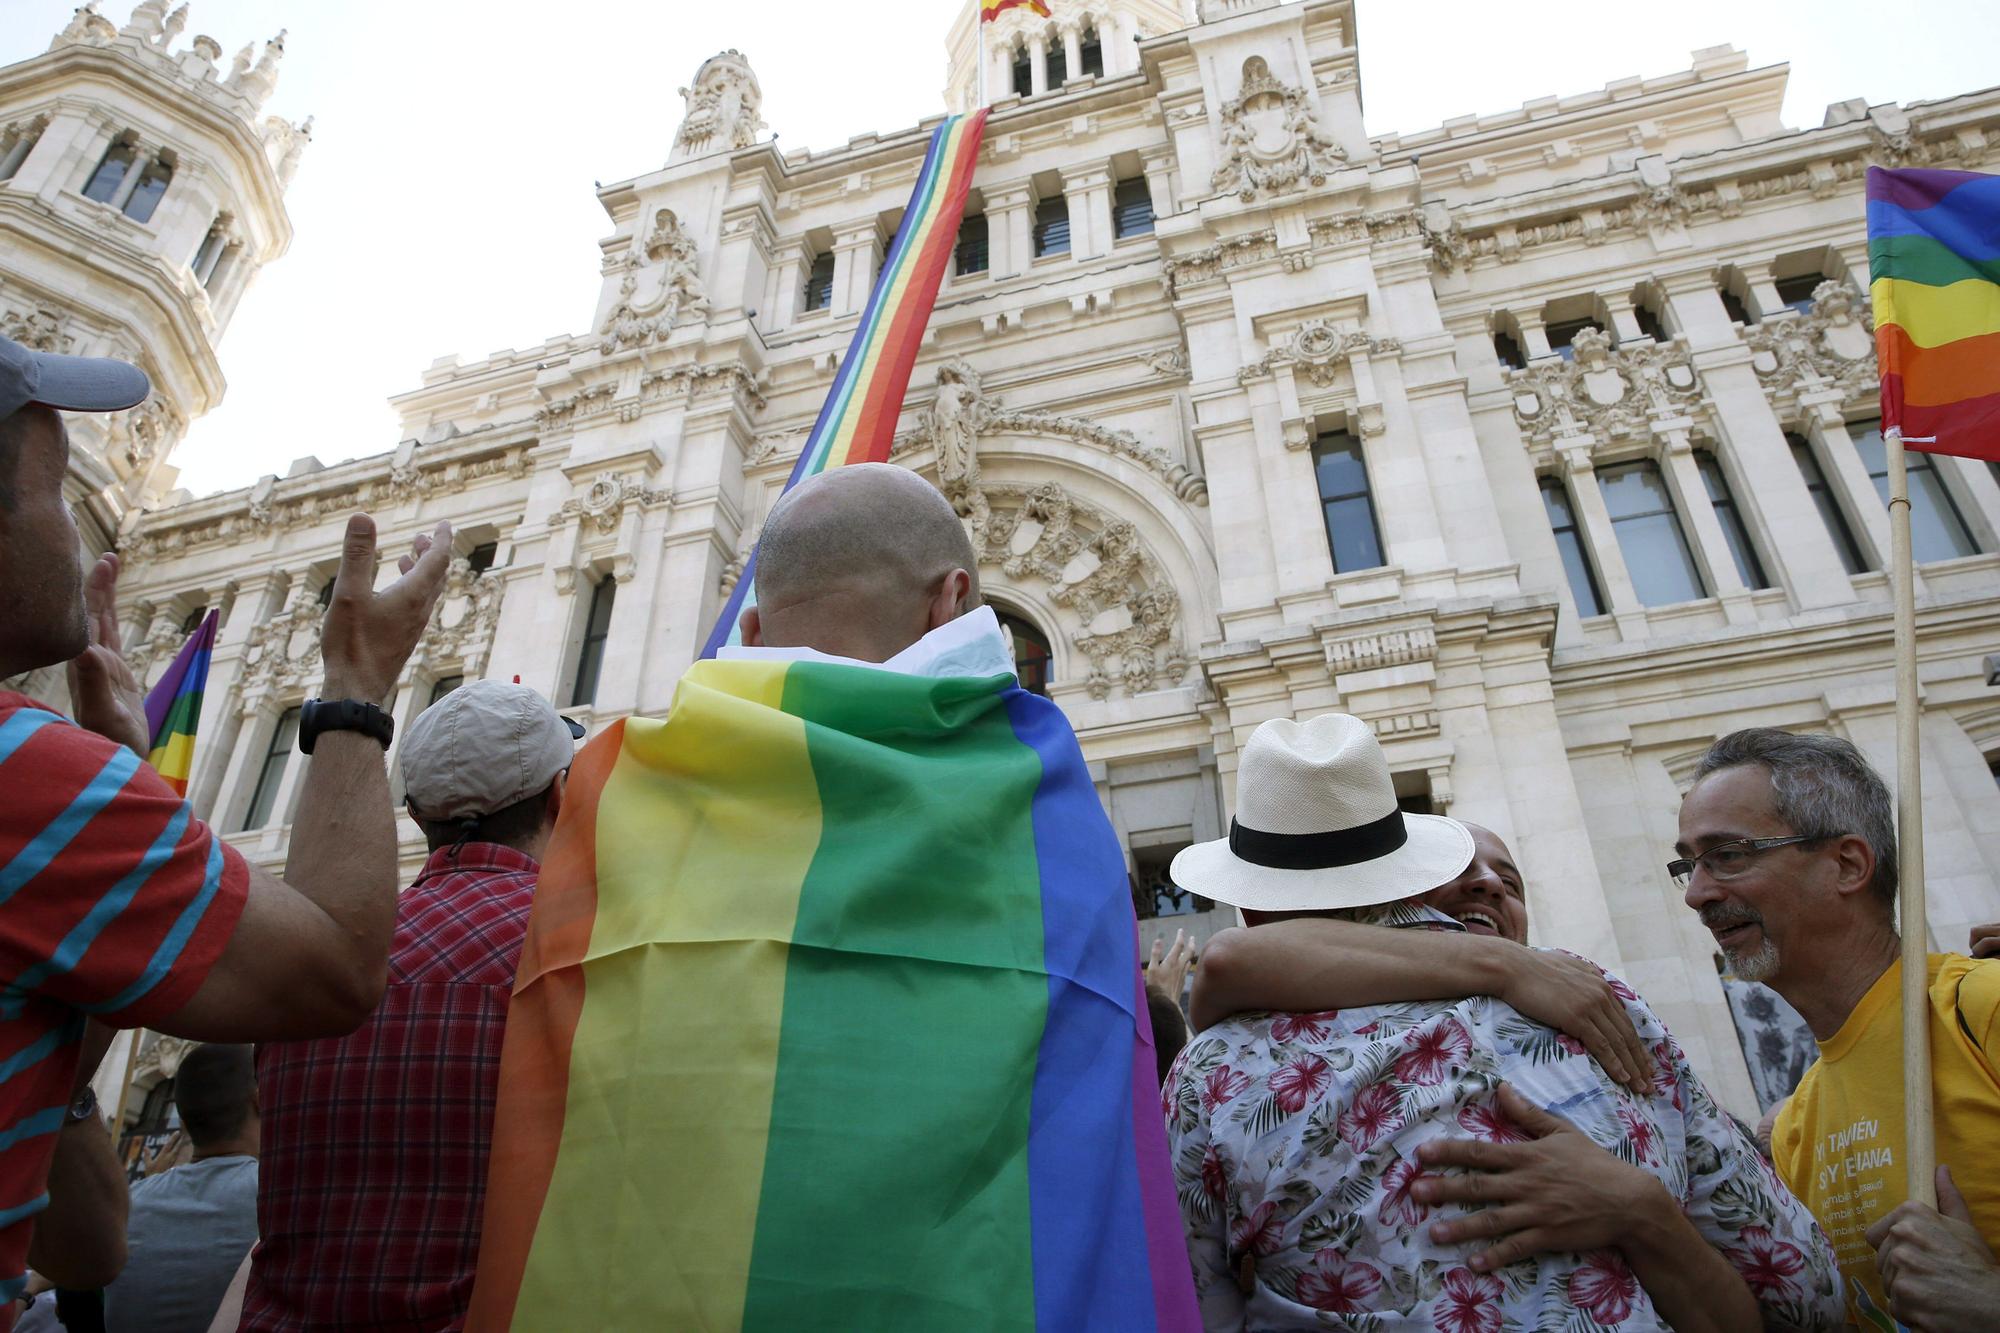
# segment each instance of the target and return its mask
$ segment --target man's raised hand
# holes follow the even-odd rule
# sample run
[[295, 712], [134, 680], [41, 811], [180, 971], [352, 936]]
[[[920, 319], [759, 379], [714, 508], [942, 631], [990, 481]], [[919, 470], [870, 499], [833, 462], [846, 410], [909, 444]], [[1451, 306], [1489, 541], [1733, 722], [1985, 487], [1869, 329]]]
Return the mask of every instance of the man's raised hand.
[[380, 591], [375, 591], [376, 533], [372, 517], [357, 512], [348, 521], [338, 572], [322, 629], [321, 651], [325, 670], [324, 698], [353, 698], [381, 705], [386, 703], [402, 669], [424, 631], [443, 589], [450, 558], [450, 524], [440, 522], [432, 534], [416, 536], [411, 553], [398, 559], [400, 579]]
[[151, 750], [151, 731], [146, 717], [144, 691], [121, 652], [116, 609], [116, 582], [120, 567], [119, 557], [111, 552], [101, 555], [87, 575], [84, 590], [89, 641], [83, 652], [66, 664], [73, 716], [80, 725], [132, 750], [145, 759]]
[[1550, 1026], [1580, 1042], [1612, 1079], [1642, 1094], [1652, 1090], [1653, 1056], [1639, 1036], [1630, 1015], [1600, 969], [1585, 961], [1567, 954], [1514, 946], [1505, 954], [1509, 978], [1498, 997], [1534, 1021]]

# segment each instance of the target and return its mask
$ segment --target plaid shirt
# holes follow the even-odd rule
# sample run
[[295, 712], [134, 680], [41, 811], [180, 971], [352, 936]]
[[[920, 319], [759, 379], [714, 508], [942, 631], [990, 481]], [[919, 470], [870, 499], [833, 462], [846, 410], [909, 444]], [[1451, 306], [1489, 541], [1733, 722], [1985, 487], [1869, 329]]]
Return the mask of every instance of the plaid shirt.
[[387, 992], [370, 1021], [345, 1038], [262, 1045], [256, 1060], [263, 1117], [258, 1208], [260, 1235], [240, 1327], [248, 1331], [364, 1327], [411, 1330], [456, 1328], [463, 1322], [475, 1272], [504, 1027], [539, 870], [537, 861], [504, 846], [477, 842], [436, 851], [399, 903]]

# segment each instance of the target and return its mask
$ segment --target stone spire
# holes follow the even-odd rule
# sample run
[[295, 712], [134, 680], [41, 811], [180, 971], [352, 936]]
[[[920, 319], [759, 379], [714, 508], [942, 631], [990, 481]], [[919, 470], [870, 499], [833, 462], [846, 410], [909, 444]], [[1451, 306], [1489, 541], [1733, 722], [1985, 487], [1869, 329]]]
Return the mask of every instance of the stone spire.
[[750, 146], [765, 127], [760, 115], [762, 96], [760, 86], [746, 58], [732, 48], [710, 58], [701, 65], [691, 86], [679, 89], [686, 103], [685, 115], [676, 135], [669, 163]]

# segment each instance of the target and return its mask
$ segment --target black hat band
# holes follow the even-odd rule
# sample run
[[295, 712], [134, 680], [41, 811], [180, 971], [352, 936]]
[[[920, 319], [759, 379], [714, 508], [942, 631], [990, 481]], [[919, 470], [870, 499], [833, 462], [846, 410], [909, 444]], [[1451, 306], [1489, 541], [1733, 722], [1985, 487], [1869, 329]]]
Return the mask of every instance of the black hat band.
[[1402, 812], [1399, 807], [1380, 819], [1351, 828], [1306, 834], [1282, 834], [1248, 828], [1233, 819], [1228, 842], [1233, 853], [1243, 861], [1273, 869], [1306, 870], [1345, 866], [1377, 859], [1402, 847], [1409, 837]]

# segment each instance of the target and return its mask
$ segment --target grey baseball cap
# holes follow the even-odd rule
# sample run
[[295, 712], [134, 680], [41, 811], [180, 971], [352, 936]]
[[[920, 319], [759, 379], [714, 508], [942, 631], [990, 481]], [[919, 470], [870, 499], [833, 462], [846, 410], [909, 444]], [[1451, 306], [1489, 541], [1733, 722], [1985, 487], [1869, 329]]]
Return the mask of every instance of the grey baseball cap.
[[575, 742], [585, 734], [581, 725], [558, 715], [552, 704], [535, 690], [518, 684], [479, 679], [457, 688], [415, 718], [403, 742], [400, 760], [407, 800], [427, 819], [438, 821], [473, 818], [494, 813], [542, 791], [574, 760]]
[[152, 389], [147, 375], [134, 365], [114, 359], [67, 356], [36, 351], [0, 336], [0, 420], [33, 403], [68, 411], [107, 412], [129, 409], [144, 401]]

